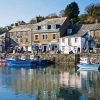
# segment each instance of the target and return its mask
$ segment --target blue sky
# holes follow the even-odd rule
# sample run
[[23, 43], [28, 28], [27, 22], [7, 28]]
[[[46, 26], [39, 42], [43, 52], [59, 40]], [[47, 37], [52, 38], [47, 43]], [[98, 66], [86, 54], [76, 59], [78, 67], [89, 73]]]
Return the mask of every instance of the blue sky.
[[33, 18], [36, 16], [41, 15], [41, 16], [45, 16], [51, 13], [56, 13], [58, 14], [60, 10], [65, 9], [66, 6], [70, 3], [74, 1], [77, 2], [80, 10], [80, 13], [84, 13], [84, 10], [86, 6], [92, 3], [100, 3], [100, 0], [0, 0], [0, 26], [3, 27], [9, 25], [14, 22], [16, 22], [22, 20], [26, 22], [28, 22]]

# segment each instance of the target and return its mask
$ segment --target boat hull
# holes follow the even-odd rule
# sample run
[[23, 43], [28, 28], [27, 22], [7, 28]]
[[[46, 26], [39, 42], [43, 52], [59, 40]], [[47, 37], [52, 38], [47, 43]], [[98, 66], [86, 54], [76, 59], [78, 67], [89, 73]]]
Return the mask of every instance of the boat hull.
[[77, 66], [82, 70], [87, 70], [85, 69], [90, 70], [92, 69], [93, 70], [98, 70], [99, 68], [99, 64], [78, 64]]
[[49, 65], [54, 64], [54, 62], [49, 60], [31, 60], [33, 61], [29, 60], [30, 61], [24, 60], [17, 60], [19, 61], [15, 60], [7, 60], [7, 65], [11, 67], [15, 67], [18, 68], [16, 67], [21, 68], [19, 67], [26, 68], [24, 67], [28, 68], [26, 67], [36, 68], [38, 66], [42, 66], [43, 67]]
[[7, 65], [10, 66], [31, 66], [32, 65], [32, 61], [28, 61], [18, 60], [20, 61], [12, 60], [7, 60]]

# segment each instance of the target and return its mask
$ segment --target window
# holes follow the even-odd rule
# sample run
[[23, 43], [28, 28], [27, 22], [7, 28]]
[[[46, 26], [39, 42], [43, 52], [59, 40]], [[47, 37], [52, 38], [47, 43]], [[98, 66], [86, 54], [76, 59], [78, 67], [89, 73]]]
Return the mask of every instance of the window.
[[78, 38], [75, 38], [75, 44], [78, 40]]
[[42, 29], [41, 28], [41, 26], [38, 26], [38, 30]]
[[16, 39], [16, 42], [18, 42], [18, 39]]
[[28, 38], [26, 38], [26, 42], [28, 42]]
[[48, 25], [47, 29], [51, 29], [51, 25]]
[[62, 38], [62, 43], [65, 43], [65, 38]]
[[68, 36], [69, 35], [72, 33], [72, 29], [67, 29]]
[[18, 32], [16, 32], [16, 36], [18, 36]]
[[53, 34], [53, 39], [56, 39], [56, 34]]
[[21, 44], [23, 41], [21, 38], [20, 40]]
[[39, 36], [38, 38], [38, 35], [35, 35], [35, 40], [38, 40]]
[[62, 46], [62, 51], [65, 51], [65, 46]]
[[60, 25], [58, 24], [56, 24], [56, 29], [60, 28]]
[[71, 46], [71, 40], [72, 39], [68, 38], [68, 45]]
[[28, 32], [27, 31], [25, 35], [28, 36]]
[[43, 40], [47, 40], [48, 36], [47, 38], [47, 34], [44, 34], [43, 36]]
[[21, 32], [16, 32], [16, 34], [17, 38], [21, 38]]
[[44, 25], [41, 26], [42, 29], [46, 29], [46, 26]]

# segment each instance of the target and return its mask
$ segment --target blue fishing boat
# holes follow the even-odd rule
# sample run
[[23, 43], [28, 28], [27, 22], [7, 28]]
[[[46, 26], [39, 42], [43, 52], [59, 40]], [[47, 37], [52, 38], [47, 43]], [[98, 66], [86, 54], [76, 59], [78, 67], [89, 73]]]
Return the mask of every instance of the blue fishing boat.
[[28, 60], [30, 61], [26, 60], [7, 60], [7, 65], [10, 66], [32, 66], [32, 61]]
[[7, 65], [11, 67], [15, 67], [18, 68], [16, 67], [20, 68], [18, 67], [25, 68], [27, 66], [32, 68], [33, 66], [33, 68], [38, 66], [42, 66], [40, 67], [49, 65], [54, 64], [54, 61], [48, 60], [44, 59], [46, 60], [39, 59], [29, 60], [18, 60], [12, 59], [8, 59], [7, 61]]

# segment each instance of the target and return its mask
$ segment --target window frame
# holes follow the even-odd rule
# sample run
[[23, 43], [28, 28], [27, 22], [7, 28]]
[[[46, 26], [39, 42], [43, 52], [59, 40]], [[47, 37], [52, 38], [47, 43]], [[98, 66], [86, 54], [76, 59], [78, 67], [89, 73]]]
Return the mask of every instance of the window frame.
[[[56, 34], [52, 34], [52, 39], [55, 40], [56, 40]], [[55, 39], [54, 37], [55, 35]]]
[[78, 38], [76, 36], [75, 38], [75, 43], [79, 42], [78, 41]]
[[[34, 36], [34, 40], [37, 41], [39, 40], [39, 34], [35, 34]], [[36, 40], [36, 35], [38, 38]]]
[[43, 34], [42, 37], [43, 40], [48, 40], [48, 35], [47, 34]]

